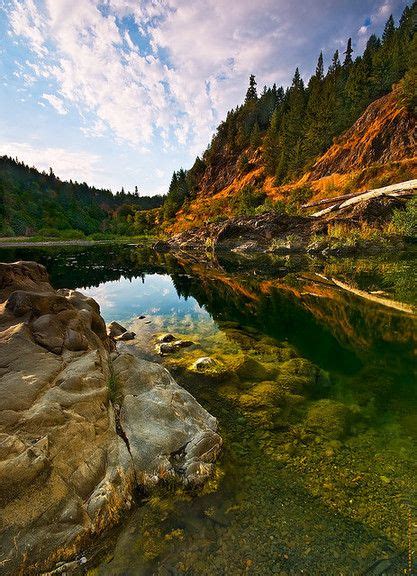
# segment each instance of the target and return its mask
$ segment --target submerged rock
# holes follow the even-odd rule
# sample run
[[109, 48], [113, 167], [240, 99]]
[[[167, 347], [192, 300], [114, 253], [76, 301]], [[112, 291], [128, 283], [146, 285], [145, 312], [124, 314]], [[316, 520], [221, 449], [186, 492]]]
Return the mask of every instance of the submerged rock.
[[168, 343], [173, 341], [176, 339], [174, 335], [170, 333], [166, 333], [168, 334], [162, 334], [162, 335], [158, 337], [157, 341], [160, 343]]
[[216, 432], [217, 422], [159, 366], [133, 359], [126, 374], [121, 372], [122, 359], [131, 355], [117, 355], [117, 376], [122, 383], [123, 396], [121, 412], [127, 435], [118, 435], [118, 419], [109, 396], [114, 394], [114, 371], [111, 367], [111, 353], [114, 343], [109, 337], [97, 303], [72, 289], [55, 291], [49, 283], [45, 268], [35, 263], [21, 262], [13, 264], [0, 264], [0, 556], [0, 573], [41, 574], [58, 560], [71, 562], [81, 545], [119, 520], [123, 511], [131, 506], [135, 484], [139, 481], [149, 483], [149, 478], [162, 477], [160, 470], [172, 471], [187, 483], [198, 484], [208, 476], [222, 441]]
[[[173, 341], [164, 341], [156, 346], [156, 350], [158, 354], [163, 355], [171, 354], [183, 348], [193, 346], [194, 342], [187, 340], [177, 340]], [[172, 335], [167, 335], [170, 336]]]
[[350, 425], [352, 421], [353, 413], [351, 408], [339, 402], [329, 399], [322, 399], [314, 403], [309, 409], [305, 422], [305, 427], [313, 431], [318, 432], [329, 438], [340, 440], [348, 433]]
[[221, 363], [213, 358], [209, 357], [200, 357], [189, 367], [189, 371], [201, 373], [205, 375], [212, 376], [221, 376], [226, 374], [227, 370], [225, 366]]
[[131, 331], [125, 331], [124, 333], [116, 337], [115, 340], [120, 341], [129, 341], [134, 339], [136, 335], [136, 333]]
[[273, 379], [276, 373], [276, 368], [274, 367], [266, 366], [260, 362], [250, 357], [246, 357], [240, 364], [236, 369], [236, 373], [241, 380], [256, 381], [262, 381], [269, 380]]
[[127, 329], [117, 322], [113, 321], [108, 326], [108, 334], [111, 338], [115, 338], [118, 337], [127, 332]]

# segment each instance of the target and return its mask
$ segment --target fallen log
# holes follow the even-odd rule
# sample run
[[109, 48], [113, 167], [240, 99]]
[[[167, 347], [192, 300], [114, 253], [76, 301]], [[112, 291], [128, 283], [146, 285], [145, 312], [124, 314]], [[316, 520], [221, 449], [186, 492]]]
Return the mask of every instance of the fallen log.
[[331, 198], [327, 198], [310, 203], [305, 204], [300, 207], [302, 208], [310, 208], [323, 205], [329, 204], [333, 202], [343, 201], [356, 196], [364, 194], [363, 190], [362, 192], [355, 192], [338, 196], [337, 196]]
[[[303, 205], [302, 208], [306, 208], [329, 204], [333, 204], [331, 212], [336, 207], [342, 208], [370, 198], [394, 194], [397, 196], [413, 194], [417, 193], [417, 179], [415, 179], [376, 189], [374, 189], [358, 193], [353, 193], [321, 200], [314, 203]], [[315, 213], [311, 216], [320, 216], [326, 213], [328, 209], [323, 210]]]
[[337, 203], [330, 207], [319, 211], [312, 214], [313, 217], [319, 217], [335, 210], [342, 209], [340, 210], [366, 200], [374, 198], [386, 196], [405, 197], [416, 194], [417, 192], [417, 180], [411, 180], [409, 181], [364, 192], [342, 202]]

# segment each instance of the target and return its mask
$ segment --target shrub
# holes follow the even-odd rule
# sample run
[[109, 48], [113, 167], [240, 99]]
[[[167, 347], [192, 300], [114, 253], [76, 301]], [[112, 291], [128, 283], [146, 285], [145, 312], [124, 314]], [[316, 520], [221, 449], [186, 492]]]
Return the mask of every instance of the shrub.
[[85, 235], [83, 231], [79, 230], [71, 229], [64, 229], [66, 230], [62, 230], [59, 232], [59, 236], [63, 239], [84, 239]]
[[264, 203], [266, 199], [266, 193], [263, 191], [257, 190], [248, 185], [243, 188], [236, 197], [234, 201], [234, 209], [238, 215], [253, 215], [256, 213], [256, 209]]
[[42, 228], [37, 232], [37, 236], [48, 238], [59, 238], [61, 232], [54, 228]]
[[400, 95], [401, 99], [407, 107], [409, 111], [415, 115], [417, 115], [417, 68], [412, 68], [405, 76], [400, 86]]
[[397, 210], [395, 211], [392, 219], [392, 223], [398, 232], [408, 237], [413, 238], [417, 238], [417, 197], [415, 197], [407, 203], [405, 210]]

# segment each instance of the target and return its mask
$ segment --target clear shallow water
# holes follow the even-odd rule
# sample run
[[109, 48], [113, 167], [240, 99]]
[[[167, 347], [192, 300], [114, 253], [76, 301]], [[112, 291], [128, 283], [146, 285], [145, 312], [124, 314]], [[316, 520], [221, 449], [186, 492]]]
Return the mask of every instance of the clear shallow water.
[[[131, 247], [95, 247], [91, 248], [0, 250], [0, 260], [34, 259], [47, 265], [54, 286], [78, 288], [98, 299], [105, 319], [132, 323], [145, 356], [154, 357], [154, 334], [167, 330], [194, 340], [195, 346], [162, 360], [186, 388], [219, 419], [225, 447], [216, 476], [203, 493], [195, 496], [165, 486], [144, 501], [106, 541], [91, 574], [121, 575], [140, 574], [401, 574], [406, 566], [408, 502], [416, 505], [417, 439], [416, 317], [364, 299], [333, 286], [325, 279], [335, 277], [377, 296], [412, 304], [417, 304], [416, 255], [412, 253], [396, 259], [369, 259], [320, 262], [309, 259], [226, 259], [207, 267]], [[210, 354], [228, 368], [222, 378], [205, 378], [188, 370], [194, 359]]]
[[152, 315], [172, 316], [179, 319], [186, 317], [197, 318], [210, 316], [198, 304], [194, 298], [185, 299], [176, 292], [172, 279], [168, 275], [154, 274], [140, 278], [128, 279], [122, 276], [118, 281], [105, 282], [96, 287], [83, 289], [84, 293], [96, 299], [100, 304], [102, 315], [107, 323], [116, 319], [121, 322], [129, 320], [133, 317], [145, 314]]

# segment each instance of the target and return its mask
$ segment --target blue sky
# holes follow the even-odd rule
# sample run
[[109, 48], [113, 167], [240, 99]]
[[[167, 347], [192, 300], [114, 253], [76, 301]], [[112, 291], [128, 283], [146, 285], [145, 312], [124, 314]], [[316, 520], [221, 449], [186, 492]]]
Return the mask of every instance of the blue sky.
[[117, 190], [132, 190], [137, 184], [142, 194], [165, 193], [173, 170], [191, 165], [196, 155], [205, 149], [217, 125], [224, 117], [227, 110], [242, 102], [250, 73], [255, 73], [259, 85], [288, 84], [297, 65], [306, 79], [314, 70], [319, 52], [323, 50], [327, 65], [335, 49], [344, 50], [348, 36], [359, 54], [371, 32], [381, 33], [385, 22], [392, 12], [397, 21], [407, 2], [403, 0], [235, 0], [0, 0], [0, 153], [14, 156], [41, 169], [52, 167], [57, 175]]

